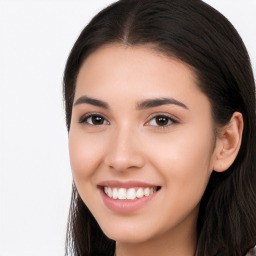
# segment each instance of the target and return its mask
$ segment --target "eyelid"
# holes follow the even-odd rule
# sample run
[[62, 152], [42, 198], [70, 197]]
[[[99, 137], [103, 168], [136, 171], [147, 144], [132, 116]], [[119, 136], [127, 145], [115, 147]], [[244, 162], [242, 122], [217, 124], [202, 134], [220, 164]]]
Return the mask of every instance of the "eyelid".
[[[161, 112], [159, 113], [155, 113], [149, 116], [148, 120], [145, 125], [148, 126], [153, 126], [154, 128], [158, 128], [162, 129], [167, 128], [175, 124], [179, 123], [179, 121], [171, 115], [166, 113], [161, 113]], [[149, 122], [153, 120], [153, 119], [157, 117], [164, 117], [168, 118], [171, 122], [171, 124], [160, 126], [162, 125], [150, 125]]]
[[[179, 121], [171, 115], [169, 113], [165, 113], [159, 112], [160, 113], [155, 113], [150, 115], [147, 122], [144, 124], [147, 126], [151, 126], [157, 128], [164, 129], [162, 128], [167, 128], [172, 125], [175, 124], [179, 123]], [[97, 126], [108, 125], [111, 123], [108, 121], [108, 117], [107, 119], [104, 114], [97, 112], [92, 112], [84, 114], [80, 117], [78, 122], [81, 124], [87, 125], [90, 126]], [[160, 126], [162, 125], [152, 125], [148, 123], [154, 119], [154, 118], [158, 118], [156, 117], [164, 117], [168, 118], [171, 122], [171, 124]], [[108, 123], [106, 124], [94, 125], [87, 122], [86, 120], [93, 116], [100, 116]]]
[[97, 112], [89, 112], [91, 113], [87, 113], [81, 116], [79, 119], [78, 123], [90, 126], [99, 126], [106, 125], [106, 124], [97, 125], [93, 125], [85, 121], [89, 118], [93, 116], [101, 116], [106, 122], [107, 120], [107, 125], [109, 125], [110, 123], [107, 118], [106, 118], [104, 114]]

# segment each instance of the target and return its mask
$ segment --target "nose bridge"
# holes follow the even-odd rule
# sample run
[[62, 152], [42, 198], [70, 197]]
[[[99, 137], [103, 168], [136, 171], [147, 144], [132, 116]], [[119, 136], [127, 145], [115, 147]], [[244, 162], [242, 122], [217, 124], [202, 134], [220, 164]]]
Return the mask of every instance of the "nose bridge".
[[108, 151], [106, 155], [106, 163], [109, 167], [114, 169], [117, 171], [125, 171], [132, 168], [138, 168], [142, 167], [144, 163], [143, 154], [140, 148], [138, 134], [139, 133], [130, 127], [124, 125], [123, 127], [120, 127], [114, 131], [113, 131]]

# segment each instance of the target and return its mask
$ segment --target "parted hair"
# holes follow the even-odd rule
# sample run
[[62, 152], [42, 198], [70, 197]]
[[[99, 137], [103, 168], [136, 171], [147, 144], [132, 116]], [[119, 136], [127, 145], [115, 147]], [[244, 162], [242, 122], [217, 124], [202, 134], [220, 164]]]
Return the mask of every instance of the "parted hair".
[[[63, 87], [66, 115], [66, 124], [69, 132], [77, 76], [83, 61], [93, 52], [105, 45], [115, 43], [131, 46], [146, 45], [168, 56], [176, 58], [189, 65], [197, 78], [197, 84], [200, 89], [208, 98], [211, 104], [212, 114], [215, 124], [222, 126], [226, 125], [235, 111], [241, 112], [243, 116], [244, 126], [241, 145], [238, 155], [231, 167], [222, 173], [213, 172], [200, 204], [197, 226], [198, 243], [195, 256], [212, 256], [219, 253], [223, 256], [243, 256], [249, 248], [256, 244], [256, 125], [255, 102], [255, 83], [249, 57], [243, 42], [236, 30], [226, 18], [216, 10], [200, 0], [120, 0], [107, 7], [97, 14], [83, 30], [72, 48], [65, 67]], [[74, 184], [73, 187], [66, 239], [66, 255], [81, 256], [113, 256], [115, 248], [115, 242], [106, 237], [87, 207], [83, 202]]]

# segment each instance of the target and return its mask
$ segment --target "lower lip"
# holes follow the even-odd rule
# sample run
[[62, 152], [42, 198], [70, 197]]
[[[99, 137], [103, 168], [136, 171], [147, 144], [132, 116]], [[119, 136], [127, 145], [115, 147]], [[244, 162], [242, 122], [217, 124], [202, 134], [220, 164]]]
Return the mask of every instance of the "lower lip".
[[128, 213], [133, 212], [139, 209], [145, 205], [153, 199], [159, 191], [157, 191], [150, 195], [146, 197], [145, 195], [144, 197], [134, 200], [121, 200], [109, 198], [103, 191], [100, 187], [100, 193], [104, 203], [110, 210], [121, 213]]

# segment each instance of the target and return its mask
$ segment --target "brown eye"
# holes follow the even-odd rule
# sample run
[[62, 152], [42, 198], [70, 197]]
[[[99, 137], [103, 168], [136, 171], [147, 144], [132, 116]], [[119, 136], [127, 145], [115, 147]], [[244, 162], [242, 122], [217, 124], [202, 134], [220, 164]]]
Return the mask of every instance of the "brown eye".
[[109, 123], [103, 116], [94, 114], [92, 115], [86, 116], [82, 118], [79, 122], [79, 123], [83, 123], [95, 126], [104, 125], [109, 124]]
[[102, 125], [104, 122], [104, 118], [100, 116], [92, 116], [91, 119], [91, 123], [94, 125]]
[[177, 121], [170, 117], [165, 115], [157, 115], [148, 122], [147, 125], [159, 127], [167, 127], [174, 123], [177, 123]]
[[165, 126], [168, 125], [169, 121], [169, 118], [168, 118], [164, 116], [158, 116], [160, 117], [156, 117], [156, 121], [155, 121], [157, 125], [161, 126]]

